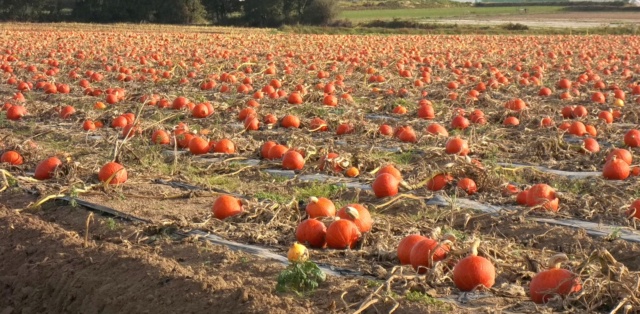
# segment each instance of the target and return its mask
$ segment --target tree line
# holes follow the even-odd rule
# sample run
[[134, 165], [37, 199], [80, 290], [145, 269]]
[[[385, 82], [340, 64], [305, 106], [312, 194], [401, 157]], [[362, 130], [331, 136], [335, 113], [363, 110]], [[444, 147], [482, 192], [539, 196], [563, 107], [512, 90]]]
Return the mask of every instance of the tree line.
[[337, 0], [164, 0], [160, 1], [154, 0], [0, 0], [0, 21], [37, 21], [46, 22], [67, 21], [101, 23], [130, 22], [139, 23], [196, 24], [211, 23], [221, 25], [256, 26], [261, 27], [275, 27], [285, 24], [304, 24], [317, 25], [326, 24], [336, 16], [338, 7]]

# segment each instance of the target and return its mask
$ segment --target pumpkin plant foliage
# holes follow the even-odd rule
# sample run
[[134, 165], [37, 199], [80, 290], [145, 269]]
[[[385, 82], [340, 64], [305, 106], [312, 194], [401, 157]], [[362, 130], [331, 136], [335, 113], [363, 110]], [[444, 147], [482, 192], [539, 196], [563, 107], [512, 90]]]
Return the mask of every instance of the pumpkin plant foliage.
[[311, 261], [308, 261], [300, 263], [296, 262], [292, 263], [278, 275], [276, 289], [279, 292], [293, 292], [297, 294], [301, 294], [315, 290], [322, 281], [323, 283], [326, 279], [326, 275], [317, 265], [317, 264]]

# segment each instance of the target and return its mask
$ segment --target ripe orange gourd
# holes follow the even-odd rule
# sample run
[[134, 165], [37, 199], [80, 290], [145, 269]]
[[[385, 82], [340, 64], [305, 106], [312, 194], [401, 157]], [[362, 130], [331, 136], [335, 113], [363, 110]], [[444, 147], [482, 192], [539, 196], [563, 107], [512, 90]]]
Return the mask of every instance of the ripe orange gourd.
[[14, 105], [7, 109], [6, 114], [7, 119], [15, 121], [20, 119], [26, 115], [27, 111], [25, 107], [18, 105]]
[[426, 128], [427, 132], [433, 135], [448, 136], [449, 136], [449, 134], [447, 130], [441, 125], [437, 123], [432, 123]]
[[404, 127], [399, 127], [396, 131], [396, 135], [399, 140], [403, 142], [410, 142], [412, 143], [417, 142], [417, 138], [415, 132], [412, 127], [408, 126], [402, 126]]
[[280, 126], [286, 128], [299, 128], [300, 124], [300, 121], [298, 117], [291, 115], [285, 115], [280, 122]]
[[283, 169], [290, 170], [299, 170], [303, 169], [305, 162], [305, 161], [302, 155], [298, 152], [294, 150], [288, 150], [282, 157], [282, 165]]
[[614, 154], [605, 164], [603, 168], [603, 177], [608, 180], [623, 180], [627, 179], [630, 175], [630, 168], [629, 164], [625, 161], [621, 159], [618, 159]]
[[389, 174], [396, 178], [398, 181], [402, 181], [402, 175], [400, 171], [394, 166], [392, 164], [388, 164], [388, 165], [382, 167], [376, 172], [376, 176], [378, 176], [382, 174]]
[[176, 133], [177, 146], [180, 148], [188, 148], [188, 146], [192, 138], [193, 139], [195, 136], [191, 133]]
[[130, 138], [135, 136], [141, 134], [142, 130], [139, 126], [132, 124], [127, 124], [123, 129], [122, 133], [122, 137], [125, 138]]
[[300, 93], [298, 92], [294, 92], [290, 94], [288, 98], [288, 103], [291, 104], [301, 104], [303, 103], [303, 99]]
[[455, 138], [450, 138], [447, 142], [445, 146], [445, 152], [448, 154], [456, 154], [462, 156], [466, 156], [469, 152], [469, 148], [466, 140], [464, 140], [458, 137], [453, 137]]
[[378, 131], [381, 135], [388, 136], [392, 135], [393, 133], [393, 128], [390, 126], [386, 124], [383, 124], [382, 126], [381, 124], [378, 130]]
[[0, 163], [7, 163], [13, 165], [19, 165], [23, 164], [24, 160], [23, 158], [18, 152], [14, 151], [5, 151], [0, 157]]
[[95, 123], [91, 120], [85, 120], [83, 123], [83, 130], [88, 131], [92, 131], [96, 129], [96, 127]]
[[122, 115], [121, 115], [117, 117], [112, 121], [111, 126], [113, 128], [123, 128], [129, 123], [126, 117]]
[[121, 184], [127, 182], [128, 176], [126, 169], [120, 164], [115, 162], [109, 162], [102, 167], [98, 173], [98, 177], [101, 182], [107, 182], [111, 185], [116, 185]]
[[151, 138], [153, 143], [159, 145], [166, 145], [170, 143], [170, 138], [168, 133], [164, 130], [159, 129], [159, 130], [154, 131]]
[[457, 115], [452, 119], [451, 123], [451, 127], [455, 129], [458, 129], [463, 130], [469, 127], [470, 124], [468, 119], [461, 115]]
[[172, 104], [172, 109], [179, 110], [187, 107], [187, 105], [189, 102], [190, 101], [186, 98], [181, 96], [174, 99], [174, 100]]
[[270, 160], [274, 160], [281, 159], [284, 155], [289, 149], [286, 146], [278, 144], [269, 149], [268, 155], [268, 159]]
[[529, 189], [527, 193], [527, 206], [531, 207], [541, 205], [543, 205], [543, 208], [556, 212], [558, 209], [558, 203], [555, 191], [553, 188], [546, 184], [536, 184]]
[[639, 147], [640, 145], [640, 130], [634, 129], [633, 129], [624, 134], [624, 142], [627, 146], [632, 147]]
[[260, 154], [261, 158], [268, 159], [269, 155], [269, 150], [273, 147], [277, 145], [277, 143], [273, 141], [266, 141], [261, 147]]
[[487, 259], [478, 255], [478, 247], [480, 243], [480, 239], [476, 239], [472, 246], [470, 255], [458, 261], [453, 270], [453, 280], [456, 287], [461, 291], [466, 292], [473, 291], [482, 287], [489, 289], [494, 285], [496, 273], [494, 265]]
[[372, 189], [374, 193], [377, 198], [381, 198], [391, 196], [395, 196], [398, 192], [399, 180], [391, 174], [387, 173], [377, 174], [376, 178], [372, 184]]
[[220, 141], [216, 142], [213, 148], [213, 151], [217, 153], [232, 154], [236, 153], [235, 152], [235, 145], [231, 140], [227, 139], [221, 139]]
[[568, 133], [578, 136], [583, 136], [586, 132], [586, 128], [584, 124], [582, 122], [578, 121], [575, 121], [569, 126]]
[[449, 251], [450, 249], [450, 241], [446, 240], [442, 243], [430, 238], [426, 238], [416, 243], [413, 247], [410, 254], [410, 262], [413, 268], [420, 274], [427, 272], [425, 268], [431, 268], [434, 263], [444, 259]]
[[296, 240], [300, 243], [311, 247], [318, 248], [323, 248], [326, 243], [325, 239], [327, 230], [326, 226], [321, 222], [315, 219], [310, 218], [301, 222], [298, 226], [296, 230]]
[[189, 151], [194, 155], [199, 155], [208, 153], [210, 148], [209, 145], [209, 141], [206, 140], [200, 137], [194, 137], [190, 140], [189, 145]]
[[410, 255], [411, 255], [411, 251], [416, 244], [421, 241], [427, 239], [427, 238], [421, 235], [417, 234], [406, 236], [406, 237], [402, 239], [398, 245], [397, 251], [397, 255], [401, 265], [407, 265], [411, 264]]
[[587, 110], [584, 106], [580, 105], [579, 105], [574, 108], [573, 107], [572, 116], [575, 117], [580, 118], [585, 117], [588, 115], [588, 111]]
[[468, 195], [472, 195], [476, 193], [478, 189], [476, 183], [472, 179], [468, 178], [464, 178], [460, 180], [459, 180], [457, 184], [457, 187], [462, 190], [466, 192]]
[[605, 160], [608, 161], [613, 158], [614, 155], [615, 157], [619, 159], [624, 161], [628, 164], [631, 165], [633, 159], [631, 154], [629, 150], [624, 149], [620, 148], [615, 148], [608, 154]]
[[60, 118], [65, 119], [67, 119], [71, 117], [76, 111], [74, 107], [70, 106], [66, 105], [68, 106], [65, 106], [61, 109], [59, 114]]
[[550, 96], [552, 92], [551, 89], [547, 88], [548, 87], [544, 87], [539, 90], [538, 95], [541, 96], [545, 97]]
[[360, 171], [358, 169], [358, 168], [352, 166], [345, 170], [345, 176], [350, 177], [357, 177], [360, 173]]
[[630, 205], [627, 211], [625, 211], [625, 214], [627, 218], [632, 219], [630, 218], [640, 219], [640, 199], [637, 199]]
[[328, 130], [328, 125], [326, 121], [318, 117], [314, 117], [310, 122], [309, 126], [310, 130], [315, 131], [323, 132]]
[[323, 104], [326, 106], [335, 107], [338, 105], [338, 99], [336, 96], [332, 95], [325, 95], [323, 100]]
[[354, 248], [361, 235], [355, 223], [351, 221], [343, 219], [339, 219], [332, 222], [327, 228], [325, 237], [327, 246], [334, 249], [341, 249]]
[[197, 105], [192, 109], [191, 113], [194, 118], [205, 118], [209, 116], [210, 114], [209, 109], [207, 105], [203, 103], [201, 103]]
[[602, 120], [607, 124], [611, 124], [613, 121], [613, 116], [612, 112], [608, 111], [601, 111], [598, 116], [598, 119]]
[[584, 150], [592, 153], [596, 153], [600, 151], [600, 147], [598, 141], [592, 138], [585, 138], [583, 141], [583, 146], [582, 146]]
[[236, 198], [230, 195], [221, 195], [213, 202], [212, 212], [215, 218], [222, 220], [226, 219], [226, 218], [240, 214], [243, 210], [242, 202]]
[[238, 115], [238, 121], [243, 121], [249, 116], [254, 116], [256, 115], [256, 111], [252, 107], [248, 107], [241, 110]]
[[560, 268], [562, 263], [568, 261], [568, 258], [565, 254], [561, 253], [556, 255], [555, 255], [549, 259], [549, 269], [536, 274], [532, 279], [529, 286], [529, 293], [532, 301], [539, 304], [545, 303], [558, 294], [563, 298], [572, 293], [579, 292], [582, 288], [579, 277], [575, 274], [568, 270]]
[[365, 233], [370, 231], [372, 227], [373, 221], [368, 210], [363, 206], [359, 204], [350, 204], [340, 209], [337, 213], [337, 216], [344, 220], [349, 220], [354, 222], [358, 229], [361, 233]]
[[395, 107], [392, 112], [395, 114], [401, 114], [399, 115], [406, 114], [407, 110], [404, 106], [399, 105]]
[[447, 174], [437, 174], [429, 180], [427, 182], [426, 186], [428, 190], [433, 191], [438, 191], [443, 189], [446, 185], [452, 181], [453, 181], [453, 177]]
[[513, 116], [509, 116], [508, 118], [507, 116], [503, 122], [503, 125], [508, 126], [517, 126], [521, 123], [520, 122], [518, 118]]
[[510, 110], [515, 111], [520, 111], [526, 108], [526, 104], [522, 99], [516, 98], [518, 99], [512, 99], [505, 103], [505, 107]]
[[470, 115], [469, 119], [471, 122], [472, 123], [484, 125], [487, 122], [485, 116], [484, 112], [479, 109], [475, 109]]
[[336, 135], [340, 135], [349, 134], [355, 132], [355, 128], [349, 123], [342, 123], [337, 127], [336, 131]]
[[561, 113], [563, 117], [563, 118], [568, 119], [573, 117], [574, 107], [575, 106], [566, 106], [562, 108]]
[[516, 197], [516, 202], [521, 205], [527, 205], [527, 201], [528, 195], [529, 190], [527, 189], [519, 192]]
[[56, 157], [50, 157], [40, 162], [35, 169], [34, 178], [40, 180], [44, 180], [52, 178], [54, 173], [58, 167], [62, 165], [62, 162]]
[[248, 116], [244, 121], [243, 123], [244, 127], [245, 130], [250, 131], [255, 131], [259, 130], [259, 120], [254, 116]]
[[335, 217], [336, 213], [336, 209], [334, 203], [330, 199], [323, 197], [318, 198], [314, 197], [310, 197], [305, 209], [310, 218], [325, 217]]
[[428, 103], [421, 103], [419, 108], [418, 109], [417, 114], [419, 118], [426, 119], [430, 120], [435, 118], [435, 113], [433, 107]]

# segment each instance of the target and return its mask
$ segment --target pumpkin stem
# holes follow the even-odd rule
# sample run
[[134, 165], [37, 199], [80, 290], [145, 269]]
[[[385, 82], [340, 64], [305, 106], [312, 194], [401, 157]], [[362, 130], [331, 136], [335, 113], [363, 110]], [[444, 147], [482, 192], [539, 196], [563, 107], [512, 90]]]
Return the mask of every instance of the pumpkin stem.
[[438, 243], [438, 245], [432, 250], [431, 251], [429, 255], [428, 265], [432, 265], [429, 267], [433, 267], [433, 258], [437, 251], [443, 247], [446, 246], [450, 247], [454, 243], [450, 240], [446, 239]]
[[314, 196], [310, 196], [312, 197], [308, 197], [310, 198], [308, 199], [310, 203], [316, 203], [320, 200], [316, 197]]
[[443, 240], [446, 240], [452, 242], [450, 243], [454, 243], [457, 239], [455, 235], [456, 234], [451, 233], [447, 233], [443, 236]]
[[358, 219], [359, 217], [359, 212], [354, 207], [350, 207], [350, 206], [346, 208], [345, 211], [348, 215], [354, 219]]
[[478, 238], [476, 238], [474, 242], [472, 244], [470, 250], [470, 254], [473, 256], [477, 256], [478, 254], [478, 248], [481, 242], [482, 241]]
[[569, 261], [568, 257], [567, 255], [563, 253], [558, 253], [560, 254], [553, 255], [548, 261], [548, 268], [552, 269], [556, 269], [560, 268], [562, 263], [565, 262]]

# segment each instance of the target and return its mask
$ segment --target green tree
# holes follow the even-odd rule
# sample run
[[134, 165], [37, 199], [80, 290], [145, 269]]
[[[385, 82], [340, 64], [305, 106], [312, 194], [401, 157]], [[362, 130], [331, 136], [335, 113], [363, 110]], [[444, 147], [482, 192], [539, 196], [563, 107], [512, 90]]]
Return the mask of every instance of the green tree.
[[285, 19], [285, 15], [283, 11], [284, 2], [289, 0], [245, 0], [243, 6], [244, 17], [246, 22], [251, 26], [266, 27], [276, 27], [282, 25]]
[[202, 0], [202, 2], [205, 7], [209, 17], [213, 22], [220, 23], [225, 23], [228, 19], [231, 14], [240, 12], [242, 9], [242, 2], [238, 0]]
[[161, 23], [182, 24], [190, 24], [201, 23], [205, 21], [206, 11], [200, 0], [165, 0], [157, 9], [155, 16], [156, 20]]
[[303, 7], [301, 7], [300, 23], [304, 24], [317, 25], [323, 25], [328, 23], [335, 18], [338, 14], [338, 0], [320, 0], [306, 1], [302, 0], [297, 2], [306, 2]]

